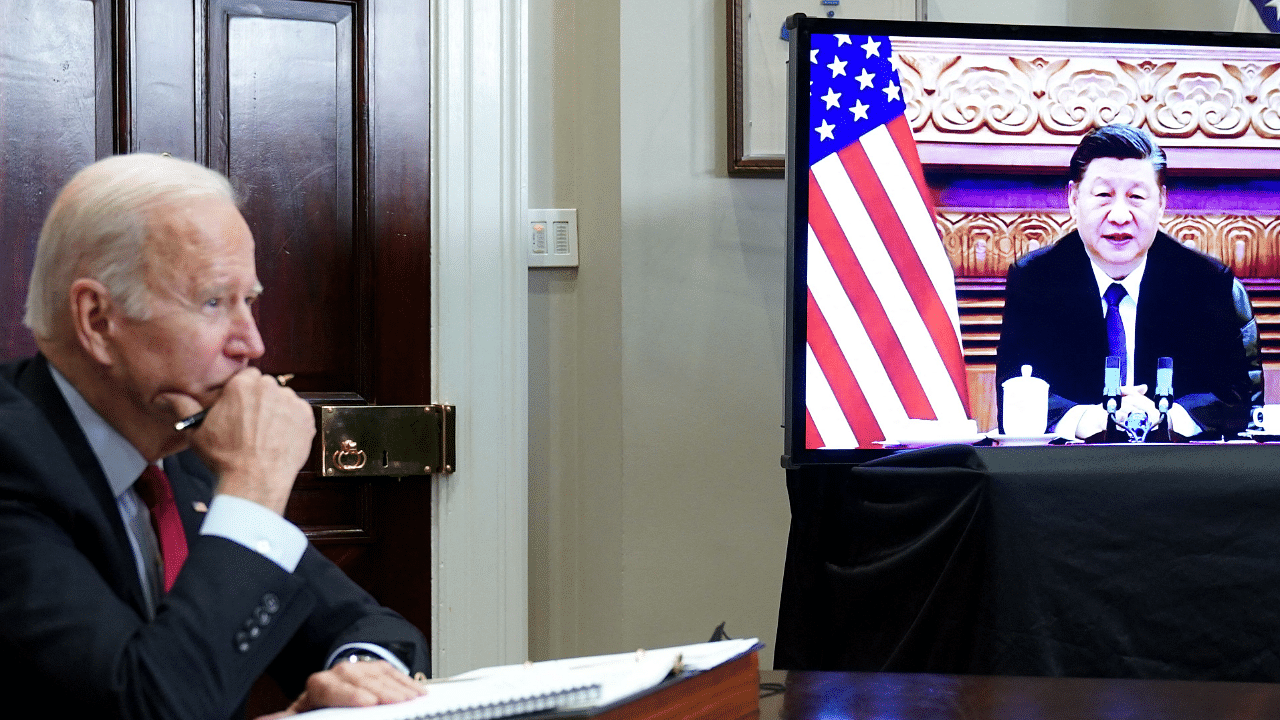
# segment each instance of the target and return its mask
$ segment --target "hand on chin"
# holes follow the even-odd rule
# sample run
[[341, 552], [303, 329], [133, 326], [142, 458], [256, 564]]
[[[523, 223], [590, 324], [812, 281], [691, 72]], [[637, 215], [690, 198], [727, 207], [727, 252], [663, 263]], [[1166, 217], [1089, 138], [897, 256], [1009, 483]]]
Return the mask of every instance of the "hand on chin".
[[201, 401], [189, 394], [177, 391], [159, 393], [156, 397], [155, 404], [160, 407], [167, 409], [171, 415], [169, 423], [194, 415], [205, 408]]

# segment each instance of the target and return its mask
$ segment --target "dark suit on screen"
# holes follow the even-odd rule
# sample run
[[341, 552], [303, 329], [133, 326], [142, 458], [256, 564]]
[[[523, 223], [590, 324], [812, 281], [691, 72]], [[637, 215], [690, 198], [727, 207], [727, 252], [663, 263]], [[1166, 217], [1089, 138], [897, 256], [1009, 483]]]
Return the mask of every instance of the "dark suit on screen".
[[330, 653], [349, 641], [373, 642], [394, 652], [413, 671], [428, 671], [427, 644], [419, 632], [394, 612], [382, 607], [311, 546], [293, 573], [231, 540], [197, 533], [203, 518], [196, 503], [210, 503], [215, 479], [191, 451], [180, 453], [165, 461], [186, 532], [190, 555], [153, 621], [148, 621], [144, 592], [116, 501], [93, 452], [53, 380], [46, 361], [39, 357], [0, 367], [0, 676], [16, 697], [31, 701], [49, 717], [226, 718], [240, 712], [253, 681], [269, 669], [287, 692], [296, 693], [309, 673], [319, 671]]
[[[1173, 395], [1203, 430], [1203, 437], [1215, 437], [1245, 429], [1252, 406], [1262, 402], [1261, 369], [1257, 351], [1257, 330], [1244, 289], [1225, 266], [1159, 232], [1150, 248], [1140, 288], [1135, 323], [1133, 384], [1147, 384], [1147, 396], [1153, 398], [1158, 357], [1173, 357]], [[1075, 230], [1053, 245], [1028, 253], [1010, 266], [997, 364], [997, 396], [1002, 404], [1000, 382], [1019, 374], [1022, 365], [1031, 364], [1034, 376], [1049, 382], [1049, 428], [1073, 405], [1094, 405], [1102, 402], [1103, 374], [1108, 343], [1098, 288], [1084, 244]]]

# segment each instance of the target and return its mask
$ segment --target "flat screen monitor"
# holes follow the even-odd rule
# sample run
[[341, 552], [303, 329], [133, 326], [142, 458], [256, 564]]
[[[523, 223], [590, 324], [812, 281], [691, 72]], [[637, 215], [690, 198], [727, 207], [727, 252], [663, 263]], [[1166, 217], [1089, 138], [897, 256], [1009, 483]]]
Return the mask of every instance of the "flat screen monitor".
[[[787, 375], [784, 465], [860, 462], [902, 448], [952, 441], [1006, 444], [1042, 443], [1071, 434], [1049, 424], [1042, 433], [1002, 431], [998, 356], [1029, 306], [1010, 294], [1010, 268], [1060, 245], [1065, 255], [1077, 226], [1071, 202], [1069, 164], [1081, 141], [1093, 129], [1120, 123], [1146, 132], [1167, 155], [1158, 221], [1160, 236], [1217, 262], [1231, 279], [1228, 302], [1216, 288], [1207, 304], [1235, 303], [1249, 386], [1234, 385], [1220, 418], [1201, 410], [1202, 393], [1181, 398], [1201, 424], [1223, 441], [1248, 437], [1254, 407], [1265, 403], [1265, 360], [1280, 347], [1268, 308], [1280, 300], [1280, 42], [1271, 35], [830, 19], [795, 16], [789, 19]], [[1166, 277], [1152, 244], [1141, 299], [1165, 297], [1177, 316], [1153, 332], [1140, 317], [1120, 386], [1147, 384], [1145, 397], [1155, 399], [1155, 373], [1168, 362], [1150, 356], [1151, 335], [1178, 336], [1195, 324], [1196, 307], [1179, 304], [1201, 286], [1178, 275], [1155, 291], [1153, 277]], [[1114, 335], [1080, 341], [1070, 323], [1051, 319], [1029, 324], [1044, 342], [1061, 342], [1063, 358], [1077, 351], [1090, 360], [1073, 360], [1104, 401], [1107, 353], [1090, 344], [1117, 342]], [[1052, 319], [1073, 292], [1028, 270], [1020, 275], [1020, 291]], [[1172, 358], [1173, 395], [1198, 383], [1192, 350], [1159, 345], [1160, 358]], [[1049, 358], [1026, 372], [1063, 392], [1071, 384]], [[1079, 233], [1075, 242], [1089, 255], [1090, 234]], [[1117, 198], [1136, 203], [1130, 189], [1111, 189]], [[1096, 325], [1105, 320], [1106, 303], [1099, 298]], [[1103, 241], [1129, 241], [1102, 232]]]

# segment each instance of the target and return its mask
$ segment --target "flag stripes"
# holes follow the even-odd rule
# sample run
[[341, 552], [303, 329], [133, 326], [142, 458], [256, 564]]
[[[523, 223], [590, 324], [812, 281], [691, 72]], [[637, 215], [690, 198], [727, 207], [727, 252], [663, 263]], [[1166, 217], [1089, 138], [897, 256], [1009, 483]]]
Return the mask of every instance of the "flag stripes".
[[[826, 444], [813, 419], [812, 415], [808, 409], [806, 409], [806, 447], [824, 447]], [[856, 444], [856, 440], [850, 436], [852, 442]]]
[[[914, 330], [918, 325], [913, 321], [919, 319], [928, 334], [927, 346], [916, 357], [932, 366], [940, 360], [953, 385], [949, 393], [940, 383], [929, 398], [943, 407], [934, 407], [944, 418], [958, 412], [963, 418], [967, 397], [967, 383], [962, 358], [959, 353], [939, 353], [938, 348], [959, 347], [958, 313], [955, 309], [953, 272], [944, 253], [940, 252], [940, 239], [935, 225], [886, 129], [882, 126], [868, 133], [862, 141], [853, 143], [838, 154], [879, 239], [873, 246], [885, 249], [914, 307], [915, 316], [906, 319]], [[923, 378], [933, 378], [938, 367], [919, 367]], [[943, 304], [938, 287], [948, 288], [952, 302]], [[933, 267], [926, 270], [924, 257], [931, 257]], [[892, 150], [875, 146], [886, 143]]]
[[911, 421], [941, 421], [940, 426], [958, 428], [968, 424], [968, 381], [961, 345], [953, 272], [935, 225], [931, 198], [905, 112], [901, 82], [891, 60], [890, 38], [813, 35], [810, 62], [810, 116], [806, 259], [806, 448], [873, 447], [878, 440], [907, 439], [903, 433], [919, 433], [922, 427]]
[[859, 437], [866, 444], [885, 437], [878, 423], [870, 401], [865, 394], [843, 354], [834, 332], [823, 316], [811, 292], [808, 301], [810, 329], [807, 357], [812, 378], [821, 378], [817, 383], [811, 382], [806, 389], [806, 402], [820, 436], [838, 447], [857, 447]]
[[914, 136], [904, 116], [898, 116], [886, 124], [895, 148], [899, 151], [902, 160], [907, 168], [928, 211], [930, 218], [936, 217], [935, 208], [932, 201], [932, 194], [925, 180], [923, 173], [923, 167], [914, 140]]
[[[809, 288], [821, 297], [820, 305], [828, 317], [835, 319], [838, 328], [861, 332], [856, 343], [851, 339], [845, 348], [846, 360], [865, 373], [875, 375], [867, 379], [884, 385], [885, 399], [876, 410], [896, 419], [910, 417], [936, 420], [927, 394], [912, 366], [894, 324], [910, 324], [911, 313], [892, 318], [889, 313], [896, 303], [910, 302], [900, 283], [886, 282], [886, 276], [893, 273], [886, 258], [875, 252], [879, 244], [874, 244], [859, 258], [842, 227], [867, 228], [870, 218], [846, 216], [844, 223], [837, 218], [818, 185], [817, 174], [825, 169], [821, 160], [811, 175], [810, 199]], [[854, 215], [859, 205], [845, 202], [839, 206]], [[839, 188], [834, 194], [838, 197], [851, 188]], [[837, 174], [829, 184], [834, 185], [844, 176]], [[895, 291], [901, 291], [901, 297], [894, 297]], [[863, 347], [863, 336], [870, 347]], [[848, 354], [856, 348], [859, 354]]]

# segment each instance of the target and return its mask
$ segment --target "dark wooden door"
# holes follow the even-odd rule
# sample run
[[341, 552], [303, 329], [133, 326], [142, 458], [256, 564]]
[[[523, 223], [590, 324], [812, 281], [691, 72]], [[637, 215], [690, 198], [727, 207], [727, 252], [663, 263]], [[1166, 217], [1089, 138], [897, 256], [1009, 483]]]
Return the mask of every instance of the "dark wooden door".
[[[2, 0], [0, 8], [0, 247], [11, 272], [0, 296], [0, 351], [6, 358], [30, 355], [35, 348], [21, 322], [25, 288], [40, 224], [57, 190], [78, 168], [108, 154], [137, 151], [164, 152], [202, 162], [231, 176], [257, 243], [257, 270], [265, 288], [258, 316], [268, 351], [259, 364], [268, 373], [294, 373], [293, 388], [316, 397], [383, 404], [429, 404], [429, 31], [426, 2], [416, 0]], [[309, 470], [300, 474], [287, 513], [323, 551], [384, 603], [398, 610], [430, 636], [430, 486], [427, 478], [328, 480]]]

